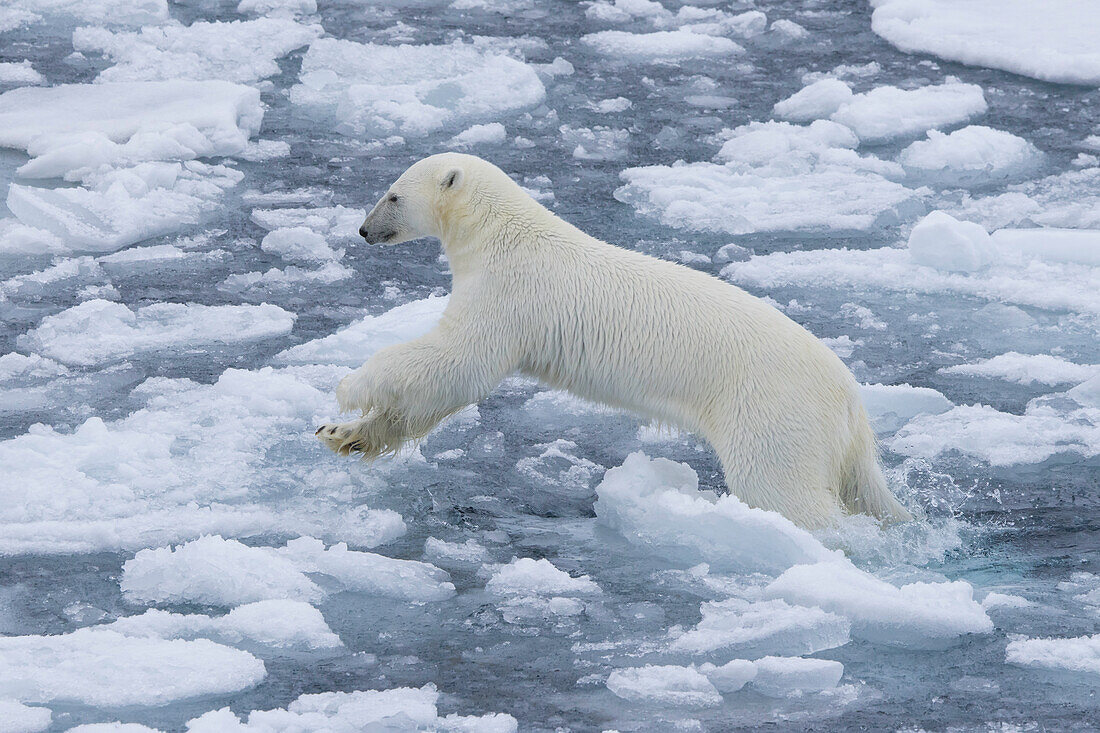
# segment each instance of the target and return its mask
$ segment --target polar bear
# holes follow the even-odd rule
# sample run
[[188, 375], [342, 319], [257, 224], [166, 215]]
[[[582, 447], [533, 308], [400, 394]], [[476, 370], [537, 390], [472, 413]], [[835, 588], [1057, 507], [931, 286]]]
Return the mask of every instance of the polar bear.
[[368, 244], [394, 244], [422, 237], [440, 238], [453, 274], [452, 295], [438, 325], [423, 337], [381, 350], [337, 386], [339, 408], [362, 412], [361, 419], [319, 427], [317, 434], [335, 452], [374, 458], [424, 436], [445, 417], [486, 397], [504, 377], [517, 370], [555, 388], [699, 434], [718, 452], [729, 489], [748, 505], [776, 511], [806, 528], [829, 524], [844, 512], [866, 513], [889, 522], [912, 518], [889, 491], [878, 463], [876, 442], [853, 376], [835, 354], [808, 331], [765, 302], [708, 274], [598, 241], [542, 207], [496, 166], [475, 156], [447, 153], [424, 158], [405, 171], [370, 212], [359, 231]]

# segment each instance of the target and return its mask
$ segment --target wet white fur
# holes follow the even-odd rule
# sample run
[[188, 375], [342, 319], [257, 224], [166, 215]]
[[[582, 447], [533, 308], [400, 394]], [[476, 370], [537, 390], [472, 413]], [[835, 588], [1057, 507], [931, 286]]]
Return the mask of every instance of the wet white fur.
[[341, 409], [362, 411], [364, 418], [317, 431], [335, 451], [374, 457], [428, 433], [443, 418], [487, 396], [505, 376], [517, 370], [573, 394], [684, 428], [706, 438], [720, 457], [730, 490], [748, 504], [780, 512], [803, 527], [825, 525], [843, 512], [864, 512], [889, 521], [911, 518], [888, 490], [877, 461], [877, 445], [852, 375], [838, 357], [805, 329], [765, 302], [709, 275], [596, 240], [543, 208], [494, 165], [473, 156], [443, 153], [410, 166], [370, 214], [363, 227], [397, 225], [396, 242], [429, 235], [440, 238], [453, 272], [452, 296], [437, 328], [421, 338], [382, 350], [339, 384], [337, 395]]

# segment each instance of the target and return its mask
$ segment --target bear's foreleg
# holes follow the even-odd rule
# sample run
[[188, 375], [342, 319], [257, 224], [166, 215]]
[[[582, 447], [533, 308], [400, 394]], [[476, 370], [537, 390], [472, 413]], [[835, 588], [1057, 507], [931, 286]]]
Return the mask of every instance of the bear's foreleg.
[[344, 379], [338, 387], [337, 396], [342, 409], [361, 410], [364, 417], [347, 423], [323, 425], [316, 434], [329, 448], [342, 455], [359, 453], [368, 460], [387, 453], [396, 453], [404, 443], [424, 437], [443, 419], [486, 396], [512, 368], [513, 364], [499, 357], [499, 343], [491, 345], [467, 332], [452, 334], [433, 332], [419, 339], [381, 350], [362, 367]]

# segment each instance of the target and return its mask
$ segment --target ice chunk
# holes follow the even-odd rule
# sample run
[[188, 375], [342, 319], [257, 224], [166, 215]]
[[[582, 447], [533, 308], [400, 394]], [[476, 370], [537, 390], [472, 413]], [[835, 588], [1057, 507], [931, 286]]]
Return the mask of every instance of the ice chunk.
[[50, 725], [52, 718], [52, 713], [48, 708], [27, 706], [14, 700], [0, 699], [0, 728], [8, 733], [38, 733], [47, 729]]
[[339, 259], [342, 254], [333, 250], [327, 243], [324, 237], [310, 229], [302, 227], [276, 229], [268, 233], [261, 242], [261, 250], [281, 256], [285, 260], [293, 262], [323, 262]]
[[971, 364], [961, 364], [940, 369], [941, 374], [972, 376], [1003, 380], [1024, 385], [1042, 385], [1051, 386], [1063, 384], [1078, 384], [1100, 374], [1100, 365], [1077, 364], [1062, 358], [1047, 354], [1032, 355], [1015, 352], [1009, 352]]
[[930, 129], [964, 122], [987, 111], [987, 106], [981, 87], [952, 80], [942, 84], [905, 90], [892, 86], [881, 86], [855, 96], [831, 115], [830, 119], [850, 127], [863, 142], [880, 142], [923, 133]]
[[860, 385], [860, 393], [869, 417], [876, 432], [892, 432], [919, 415], [937, 415], [947, 411], [954, 407], [953, 403], [937, 390], [925, 387], [916, 387], [906, 384], [894, 385], [872, 384]]
[[797, 563], [818, 562], [836, 558], [836, 554], [826, 548], [811, 535], [777, 513], [751, 508], [732, 495], [717, 497], [712, 491], [699, 491], [697, 474], [688, 465], [661, 458], [651, 459], [643, 453], [636, 452], [629, 455], [621, 466], [608, 470], [597, 489], [598, 499], [594, 507], [598, 520], [633, 542], [686, 565], [707, 562], [715, 569], [742, 571], [780, 572]]
[[343, 281], [354, 276], [355, 271], [341, 263], [330, 261], [315, 269], [305, 269], [294, 266], [289, 266], [283, 269], [271, 268], [263, 272], [250, 272], [230, 275], [221, 283], [220, 288], [232, 291], [279, 291], [291, 288], [303, 288], [315, 285], [325, 285]]
[[503, 143], [506, 138], [506, 130], [503, 124], [497, 123], [489, 123], [480, 125], [474, 125], [452, 138], [448, 145], [454, 148], [467, 148], [483, 144], [496, 144]]
[[849, 85], [837, 79], [827, 78], [810, 84], [790, 97], [775, 104], [773, 114], [785, 120], [806, 122], [829, 117], [854, 96]]
[[619, 61], [638, 63], [659, 63], [670, 64], [690, 59], [731, 57], [744, 53], [743, 47], [728, 38], [703, 34], [681, 29], [672, 31], [660, 31], [648, 33], [632, 33], [621, 31], [603, 31], [582, 36], [581, 40], [598, 53]]
[[615, 160], [625, 157], [630, 137], [628, 130], [617, 129], [601, 126], [590, 128], [575, 128], [568, 125], [564, 125], [559, 128], [566, 147], [571, 148], [573, 157], [580, 160]]
[[209, 535], [178, 547], [141, 551], [123, 566], [122, 590], [131, 598], [150, 601], [198, 602], [210, 605], [229, 606], [269, 599], [316, 601], [325, 597], [325, 593], [305, 573], [327, 575], [346, 590], [367, 593], [417, 602], [443, 600], [455, 594], [447, 573], [427, 563], [389, 558], [375, 553], [351, 551], [342, 542], [326, 550], [320, 540], [304, 537], [291, 541], [282, 549], [245, 546], [237, 541]]
[[[959, 452], [970, 455], [996, 466], [1011, 466], [1040, 463], [1058, 454], [1076, 453], [1089, 458], [1100, 453], [1100, 400], [1093, 404], [1051, 404], [1046, 398], [1037, 398], [1028, 403], [1022, 415], [999, 411], [987, 405], [958, 406], [940, 415], [916, 417], [886, 442], [891, 451], [907, 456], [931, 459], [948, 452]], [[1095, 378], [1075, 388], [1080, 389], [1093, 383]], [[1077, 394], [1087, 403], [1088, 399], [1082, 391]], [[1065, 393], [1072, 399], [1075, 395]]]
[[357, 367], [363, 364], [370, 356], [381, 348], [416, 338], [426, 333], [435, 326], [447, 305], [448, 297], [430, 297], [396, 307], [378, 316], [368, 316], [331, 335], [301, 344], [281, 352], [275, 357], [278, 362], [296, 364], [323, 363]]
[[1094, 675], [1100, 675], [1100, 634], [1073, 638], [1046, 638], [1016, 639], [1009, 642], [1006, 649], [1006, 662], [1022, 666], [1065, 671]]
[[[92, 23], [127, 26], [137, 26], [161, 23], [169, 18], [167, 0], [6, 0], [4, 10], [14, 11], [18, 24], [41, 21], [39, 13], [52, 19], [68, 21], [75, 20]], [[0, 16], [0, 30], [5, 30], [2, 23]]]
[[279, 73], [279, 68], [275, 61], [293, 50], [308, 44], [323, 33], [320, 25], [303, 25], [287, 18], [259, 18], [254, 20], [223, 22], [195, 22], [189, 26], [169, 25], [144, 27], [140, 32], [112, 31], [102, 28], [78, 28], [73, 35], [73, 49], [87, 53], [102, 53], [117, 62], [100, 73], [97, 79], [103, 82], [124, 82], [181, 79], [198, 80], [215, 79], [244, 83], [255, 81]]
[[0, 255], [37, 255], [61, 253], [68, 250], [59, 237], [51, 232], [26, 225], [13, 218], [0, 218]]
[[847, 619], [814, 607], [792, 606], [781, 600], [762, 601], [753, 603], [734, 598], [721, 601], [703, 603], [701, 607], [702, 619], [695, 627], [673, 638], [669, 647], [671, 651], [703, 655], [719, 651], [749, 658], [778, 654], [783, 655], [803, 655], [844, 645], [849, 641], [850, 624]]
[[606, 683], [607, 688], [617, 696], [630, 701], [659, 705], [694, 706], [715, 706], [721, 704], [722, 698], [715, 686], [708, 678], [693, 667], [669, 665], [647, 665], [643, 667], [616, 669], [610, 675]]
[[949, 211], [960, 217], [978, 222], [991, 229], [1013, 226], [1063, 227], [1068, 228], [1100, 228], [1100, 170], [1093, 162], [1090, 167], [1051, 175], [1041, 179], [1010, 185], [1004, 193], [974, 199], [964, 195], [963, 200]]
[[367, 211], [360, 209], [352, 209], [341, 206], [334, 207], [267, 209], [257, 209], [252, 212], [251, 220], [268, 231], [283, 228], [305, 227], [327, 237], [358, 238], [358, 228], [365, 218]]
[[756, 661], [754, 665], [756, 673], [752, 680], [753, 688], [762, 694], [771, 697], [782, 697], [795, 692], [819, 692], [835, 688], [843, 674], [843, 665], [838, 661], [789, 657], [769, 656]]
[[297, 318], [294, 314], [271, 304], [210, 306], [195, 304], [157, 303], [131, 310], [122, 304], [98, 299], [85, 302], [43, 320], [38, 327], [21, 336], [18, 341], [21, 346], [70, 365], [94, 365], [117, 361], [145, 352], [176, 348], [241, 343], [266, 339], [288, 334]]
[[728, 136], [717, 157], [726, 164], [698, 163], [631, 168], [620, 173], [625, 185], [614, 192], [617, 199], [633, 205], [641, 213], [658, 218], [666, 225], [698, 230], [741, 234], [762, 231], [841, 229], [864, 230], [923, 208], [920, 200], [929, 193], [927, 189], [910, 189], [886, 178], [902, 176], [901, 166], [869, 156], [861, 157], [853, 151], [860, 141], [849, 129], [832, 121], [817, 121], [805, 128], [784, 122], [752, 123], [723, 134]]
[[982, 601], [983, 608], [988, 609], [1013, 609], [1033, 607], [1035, 604], [1023, 597], [1018, 595], [993, 592], [989, 592]]
[[235, 540], [226, 540], [218, 536], [206, 536], [174, 548], [168, 547], [142, 550], [124, 564], [120, 585], [123, 593], [131, 599], [142, 601], [190, 602], [216, 606], [230, 606], [272, 599], [287, 599], [303, 601], [320, 601], [326, 594], [289, 559], [261, 548], [249, 547]]
[[1026, 174], [1041, 163], [1043, 155], [1034, 145], [1022, 138], [1007, 132], [986, 127], [970, 125], [946, 135], [936, 130], [929, 130], [927, 140], [914, 142], [902, 151], [897, 159], [910, 174], [926, 177], [941, 183], [959, 185]]
[[743, 659], [734, 659], [718, 667], [709, 662], [699, 666], [698, 670], [703, 673], [719, 692], [724, 694], [738, 691], [754, 679], [757, 673], [756, 665], [751, 661]]
[[[244, 149], [248, 139], [258, 131], [263, 117], [259, 94], [255, 89], [222, 81], [171, 81], [101, 84], [68, 84], [48, 88], [24, 87], [0, 94], [0, 146], [18, 148], [28, 152], [35, 145], [35, 156], [58, 148], [68, 141], [77, 141], [73, 136], [97, 133], [109, 142], [122, 145], [142, 134], [162, 133], [177, 126], [188, 125], [203, 137], [203, 147], [195, 155], [232, 155]], [[53, 165], [49, 171], [39, 171], [44, 175], [57, 175], [56, 170], [64, 171], [104, 163], [95, 148], [70, 151], [77, 159], [65, 165]], [[134, 147], [144, 145], [139, 138]]]
[[329, 649], [343, 645], [338, 636], [329, 628], [320, 611], [306, 602], [294, 600], [263, 600], [239, 606], [223, 616], [213, 617], [200, 614], [181, 614], [152, 609], [140, 615], [120, 618], [110, 624], [100, 627], [132, 637], [171, 639], [191, 639], [203, 637], [230, 645], [253, 643], [278, 648]]
[[992, 243], [1004, 253], [1017, 255], [1021, 258], [1071, 264], [1077, 264], [1100, 268], [1100, 230], [1041, 228], [1043, 229], [1000, 229], [991, 234]]
[[547, 559], [520, 558], [498, 568], [485, 586], [488, 591], [501, 595], [557, 595], [562, 596], [600, 593], [600, 587], [586, 575], [574, 577], [556, 567]]
[[192, 641], [151, 639], [130, 637], [103, 628], [86, 628], [62, 635], [0, 637], [0, 695], [12, 696], [23, 702], [82, 704], [100, 707], [157, 706], [192, 697], [236, 692], [257, 685], [267, 675], [263, 662], [246, 652], [202, 639]]
[[1028, 0], [972, 0], [964, 4], [947, 0], [874, 0], [873, 31], [903, 51], [911, 53], [930, 53], [941, 58], [970, 65], [996, 68], [1050, 82], [1100, 86], [1100, 52], [1095, 41], [1095, 30], [1100, 24], [1100, 5], [1076, 0], [1051, 0], [1038, 6]]
[[770, 29], [772, 33], [785, 40], [796, 40], [806, 38], [811, 34], [802, 26], [788, 19], [778, 19], [771, 24]]
[[993, 624], [979, 603], [973, 600], [973, 588], [964, 581], [936, 583], [917, 582], [897, 587], [860, 570], [846, 560], [793, 566], [766, 587], [765, 596], [807, 606], [813, 606], [850, 619], [852, 636], [887, 645], [915, 648], [942, 648], [954, 643], [963, 634], [991, 632]]
[[[360, 136], [384, 137], [390, 135], [421, 136], [445, 127], [495, 120], [502, 115], [539, 104], [545, 98], [545, 90], [534, 69], [519, 60], [488, 51], [471, 44], [386, 46], [326, 38], [313, 41], [303, 59], [299, 83], [290, 89], [290, 100], [312, 119], [335, 122], [337, 132]], [[385, 68], [384, 76], [376, 73]]]
[[20, 62], [0, 62], [0, 83], [21, 84], [37, 85], [46, 83], [45, 77], [35, 70], [29, 61], [24, 60]]
[[317, 5], [316, 0], [240, 0], [236, 11], [241, 14], [276, 15], [309, 15], [317, 12]]
[[443, 541], [431, 536], [426, 540], [424, 553], [426, 557], [438, 563], [475, 564], [479, 565], [488, 561], [490, 557], [487, 549], [472, 539], [468, 539], [465, 543], [455, 543]]
[[437, 706], [439, 695], [434, 685], [429, 684], [419, 688], [398, 688], [382, 691], [330, 692], [301, 695], [284, 709], [252, 711], [245, 722], [240, 721], [228, 707], [209, 712], [187, 723], [188, 733], [267, 733], [271, 731], [309, 731], [320, 730], [338, 732], [377, 730], [421, 730], [445, 733], [515, 733], [519, 724], [511, 715], [493, 712], [482, 716], [438, 715]]

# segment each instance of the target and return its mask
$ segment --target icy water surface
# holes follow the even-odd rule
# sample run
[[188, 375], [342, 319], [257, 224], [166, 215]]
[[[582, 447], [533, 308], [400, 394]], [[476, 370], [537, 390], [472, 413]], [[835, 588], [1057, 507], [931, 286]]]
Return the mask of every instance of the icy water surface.
[[[15, 0], [0, 15], [0, 183], [11, 186], [0, 229], [0, 730], [66, 730], [84, 723], [123, 722], [179, 731], [264, 730], [740, 730], [766, 725], [794, 730], [1086, 730], [1095, 727], [1100, 661], [1100, 303], [1100, 65], [1077, 29], [1097, 19], [1084, 4], [1057, 3], [1022, 66], [968, 40], [967, 29], [1020, 9], [980, 2], [958, 18], [934, 0], [913, 4], [959, 32], [968, 67], [947, 32], [883, 25], [893, 4], [857, 2], [532, 2], [525, 0], [415, 0], [400, 3]], [[311, 433], [336, 414], [334, 384], [378, 348], [423, 333], [440, 313], [450, 274], [435, 241], [373, 249], [355, 237], [365, 209], [417, 158], [457, 148], [491, 159], [555, 212], [597, 237], [719, 276], [771, 301], [835, 349], [863, 384], [892, 486], [921, 519], [883, 531], [860, 518], [812, 535], [724, 496], [720, 466], [706, 444], [514, 378], [397, 458], [368, 466], [329, 454]], [[1059, 37], [1068, 62], [1048, 69], [1042, 45]]]

